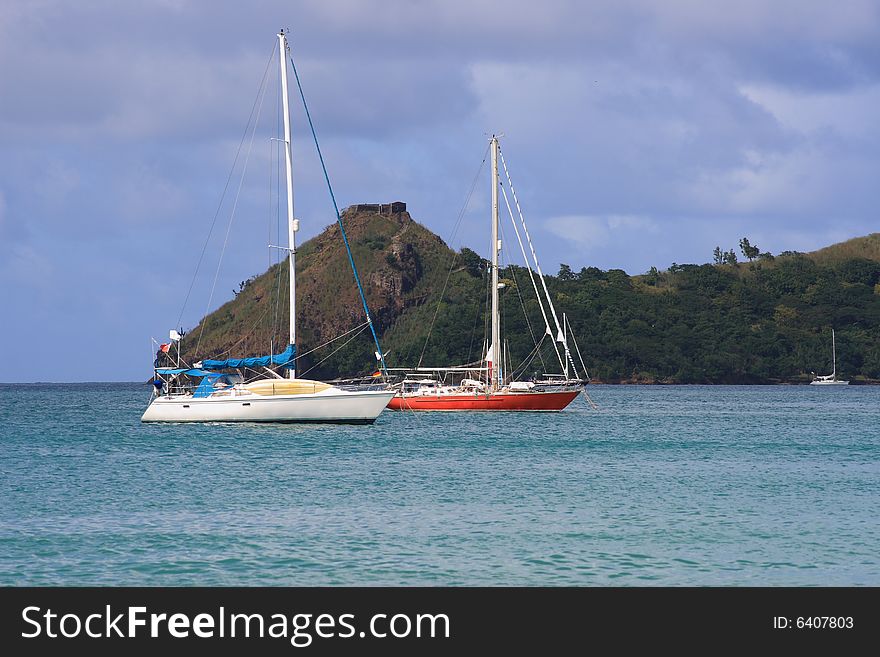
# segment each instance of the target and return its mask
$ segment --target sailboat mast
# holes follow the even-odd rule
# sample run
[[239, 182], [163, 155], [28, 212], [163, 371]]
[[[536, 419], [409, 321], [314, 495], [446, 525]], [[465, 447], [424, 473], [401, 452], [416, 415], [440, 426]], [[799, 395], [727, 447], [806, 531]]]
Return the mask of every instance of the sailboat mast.
[[491, 142], [492, 200], [492, 226], [491, 265], [492, 271], [491, 282], [492, 290], [491, 343], [490, 347], [492, 367], [492, 380], [490, 384], [491, 389], [496, 390], [501, 386], [502, 378], [500, 352], [501, 348], [500, 333], [500, 320], [498, 286], [498, 276], [499, 254], [501, 246], [499, 235], [499, 219], [498, 196], [499, 179], [498, 170], [498, 138], [493, 135]]
[[833, 327], [832, 329], [832, 347], [833, 367], [832, 376], [836, 378], [836, 354], [835, 335]]
[[[284, 145], [286, 172], [289, 270], [289, 344], [296, 346], [296, 315], [295, 300], [296, 296], [295, 275], [295, 235], [298, 228], [298, 222], [294, 217], [294, 202], [292, 176], [291, 136], [290, 123], [287, 72], [286, 64], [287, 42], [283, 29], [278, 35], [279, 41], [279, 47], [280, 75], [281, 79], [284, 129]], [[296, 377], [295, 367], [288, 370], [290, 379]]]

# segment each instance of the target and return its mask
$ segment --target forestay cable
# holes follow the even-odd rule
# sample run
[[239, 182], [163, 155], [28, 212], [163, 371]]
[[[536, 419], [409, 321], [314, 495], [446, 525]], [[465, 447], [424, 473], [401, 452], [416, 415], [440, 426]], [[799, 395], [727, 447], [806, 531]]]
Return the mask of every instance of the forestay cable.
[[522, 213], [503, 154], [499, 146], [499, 154], [519, 216], [525, 235], [530, 246], [531, 253], [538, 273], [541, 280], [543, 289], [551, 311], [557, 331], [556, 341], [562, 343], [566, 354], [566, 358], [570, 363], [577, 378], [577, 370], [571, 355], [562, 329], [556, 313], [554, 305], [547, 289], [543, 274]]
[[367, 320], [376, 348], [376, 356], [383, 372], [387, 377], [387, 369], [383, 352], [371, 317], [363, 288], [345, 231], [336, 199], [332, 187], [314, 126], [312, 121], [298, 73], [291, 53], [289, 58], [303, 105], [306, 116], [315, 145], [318, 156], [333, 204], [339, 226], [350, 264], [358, 289]]
[[[552, 336], [552, 332], [534, 276], [530, 263], [525, 251], [520, 235], [503, 183], [501, 189], [506, 206], [513, 225], [522, 255], [532, 283], [545, 325], [545, 334]], [[553, 346], [561, 367], [564, 371], [565, 367], [557, 346], [556, 342], [554, 339]]]

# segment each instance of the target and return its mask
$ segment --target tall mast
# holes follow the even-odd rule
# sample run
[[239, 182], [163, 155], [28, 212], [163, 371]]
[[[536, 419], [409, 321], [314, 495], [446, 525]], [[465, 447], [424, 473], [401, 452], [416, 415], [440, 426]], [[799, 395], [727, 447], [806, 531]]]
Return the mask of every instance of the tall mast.
[[836, 354], [835, 337], [834, 330], [832, 327], [832, 345], [833, 365], [833, 369], [832, 376], [836, 376]]
[[[296, 324], [295, 299], [296, 295], [295, 276], [295, 251], [296, 247], [295, 236], [298, 229], [298, 222], [294, 217], [294, 202], [292, 176], [291, 134], [289, 108], [286, 60], [288, 50], [286, 37], [283, 30], [278, 33], [279, 43], [280, 78], [281, 77], [284, 130], [284, 144], [286, 172], [289, 270], [289, 344], [296, 346]], [[296, 377], [295, 367], [288, 370], [290, 379]]]
[[492, 333], [490, 349], [493, 369], [492, 374], [491, 389], [497, 390], [502, 382], [502, 372], [500, 354], [501, 350], [499, 301], [498, 288], [498, 265], [501, 246], [499, 234], [498, 189], [499, 185], [498, 166], [498, 138], [493, 135], [491, 142], [492, 196], [492, 229], [491, 262], [492, 274], [491, 278], [492, 294]]

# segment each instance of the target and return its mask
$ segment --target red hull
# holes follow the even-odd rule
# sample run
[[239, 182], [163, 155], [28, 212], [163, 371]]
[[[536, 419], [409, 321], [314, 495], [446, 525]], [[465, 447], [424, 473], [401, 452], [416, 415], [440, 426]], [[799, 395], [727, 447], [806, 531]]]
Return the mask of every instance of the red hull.
[[490, 394], [483, 393], [466, 395], [417, 395], [404, 397], [396, 396], [391, 399], [387, 408], [393, 410], [458, 411], [462, 410], [481, 411], [561, 411], [577, 397], [580, 390], [548, 392], [522, 392], [506, 392]]

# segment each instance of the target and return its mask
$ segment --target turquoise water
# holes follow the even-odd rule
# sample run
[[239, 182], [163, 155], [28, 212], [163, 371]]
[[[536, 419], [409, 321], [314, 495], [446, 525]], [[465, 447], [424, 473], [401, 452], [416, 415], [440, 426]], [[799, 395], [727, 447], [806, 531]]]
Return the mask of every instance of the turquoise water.
[[137, 384], [0, 385], [0, 585], [880, 585], [880, 387], [593, 386], [590, 393], [602, 409], [594, 412], [581, 399], [562, 414], [383, 414], [372, 427], [233, 425], [142, 425], [139, 420], [150, 391]]

